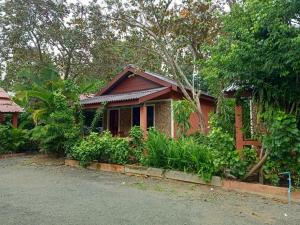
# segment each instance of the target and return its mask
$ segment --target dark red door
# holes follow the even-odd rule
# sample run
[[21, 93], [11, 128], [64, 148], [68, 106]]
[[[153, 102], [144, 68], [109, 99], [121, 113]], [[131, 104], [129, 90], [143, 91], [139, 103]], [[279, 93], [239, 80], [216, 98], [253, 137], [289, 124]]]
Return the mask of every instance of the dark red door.
[[110, 110], [109, 113], [110, 111], [109, 118], [109, 129], [113, 135], [118, 135], [118, 127], [119, 115], [119, 111], [117, 110]]

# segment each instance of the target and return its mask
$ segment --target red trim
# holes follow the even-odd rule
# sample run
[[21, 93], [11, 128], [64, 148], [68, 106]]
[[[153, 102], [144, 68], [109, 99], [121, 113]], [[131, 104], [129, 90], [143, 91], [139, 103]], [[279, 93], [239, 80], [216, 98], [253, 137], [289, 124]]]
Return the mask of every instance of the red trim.
[[138, 105], [139, 103], [139, 101], [137, 100], [132, 100], [128, 101], [114, 102], [108, 103], [107, 107], [114, 107], [123, 106]]
[[260, 146], [258, 147], [262, 146], [261, 142], [257, 140], [244, 140], [243, 143], [244, 146], [251, 145], [256, 146]]

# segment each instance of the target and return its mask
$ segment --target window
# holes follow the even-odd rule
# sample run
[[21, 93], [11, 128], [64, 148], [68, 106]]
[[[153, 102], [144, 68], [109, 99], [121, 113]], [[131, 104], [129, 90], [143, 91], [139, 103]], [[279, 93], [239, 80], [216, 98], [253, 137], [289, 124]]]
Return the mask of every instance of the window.
[[[94, 119], [96, 115], [96, 110], [92, 109], [93, 110], [85, 110], [83, 111], [84, 127], [84, 133], [87, 134], [91, 131], [91, 127]], [[102, 132], [103, 130], [103, 115], [101, 115], [99, 119], [98, 117], [98, 121], [96, 121], [94, 128], [93, 132], [94, 131]]]
[[[154, 127], [154, 106], [147, 106], [147, 128]], [[140, 126], [140, 107], [133, 107], [132, 110], [132, 126]]]
[[147, 128], [154, 127], [154, 106], [147, 106]]
[[139, 107], [136, 107], [132, 108], [132, 126], [140, 126], [140, 109]]

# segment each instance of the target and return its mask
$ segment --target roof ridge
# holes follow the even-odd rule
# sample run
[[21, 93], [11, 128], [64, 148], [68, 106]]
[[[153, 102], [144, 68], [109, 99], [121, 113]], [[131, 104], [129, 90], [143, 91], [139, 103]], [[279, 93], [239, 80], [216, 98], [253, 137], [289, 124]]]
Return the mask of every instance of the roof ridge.
[[[180, 86], [176, 80], [158, 73], [149, 71], [148, 70], [144, 70], [145, 73], [149, 74], [149, 75], [157, 78], [162, 80], [163, 81], [168, 82], [179, 87], [180, 89]], [[201, 94], [206, 95], [206, 96], [214, 98], [211, 94], [207, 93], [207, 92], [200, 89], [201, 90]], [[130, 67], [134, 69], [140, 69], [140, 68], [131, 64], [130, 64], [126, 67]], [[190, 88], [185, 85], [184, 84], [185, 89], [190, 90], [191, 90]]]

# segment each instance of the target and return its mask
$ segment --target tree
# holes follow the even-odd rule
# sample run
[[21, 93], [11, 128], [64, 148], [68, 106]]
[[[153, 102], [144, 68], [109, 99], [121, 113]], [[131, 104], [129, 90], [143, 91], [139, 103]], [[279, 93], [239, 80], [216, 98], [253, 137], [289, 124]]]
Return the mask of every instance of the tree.
[[[5, 75], [5, 79], [4, 84], [11, 87], [23, 81], [16, 75], [21, 71], [25, 69], [36, 75], [40, 73], [43, 68], [49, 64], [53, 64], [58, 70], [60, 76], [64, 79], [74, 80], [79, 83], [101, 81], [104, 83], [127, 65], [135, 63], [144, 67], [147, 63], [149, 69], [158, 70], [161, 66], [161, 61], [154, 55], [146, 54], [147, 50], [136, 49], [131, 47], [137, 40], [133, 37], [129, 40], [123, 39], [106, 19], [103, 15], [103, 9], [93, 2], [86, 5], [80, 3], [72, 4], [68, 4], [67, 1], [58, 1], [32, 0], [28, 1], [22, 0], [9, 0], [0, 3], [0, 27], [2, 35], [0, 41], [0, 56], [1, 74]], [[146, 59], [143, 57], [147, 55]]]
[[[32, 0], [28, 1], [22, 0], [9, 0], [0, 4], [0, 21], [2, 37], [0, 43], [1, 48], [0, 53], [1, 64], [5, 66], [6, 79], [10, 82], [14, 81], [16, 73], [25, 68], [37, 73], [45, 66], [52, 62], [59, 70], [60, 75], [65, 79], [80, 79], [89, 71], [89, 66], [91, 59], [91, 49], [93, 42], [89, 24], [89, 8], [79, 3], [73, 4], [69, 4], [65, 1], [58, 1]], [[106, 29], [104, 25], [102, 32]]]
[[49, 63], [49, 55], [47, 50], [48, 48], [45, 36], [45, 32], [46, 24], [50, 24], [53, 18], [62, 18], [65, 14], [65, 7], [64, 2], [60, 5], [50, 1], [45, 1], [41, 0], [35, 1], [11, 0], [0, 3], [0, 9], [1, 13], [0, 20], [2, 38], [0, 42], [1, 48], [0, 49], [1, 64], [6, 66], [6, 78], [12, 80], [17, 72], [22, 68], [27, 67], [36, 69], [43, 67], [43, 64]]
[[[240, 98], [240, 94], [247, 90], [252, 90], [254, 100], [258, 105], [262, 114], [271, 110], [275, 112], [283, 110], [289, 119], [300, 115], [300, 100], [298, 96], [300, 95], [300, 33], [300, 2], [295, 0], [248, 0], [238, 4], [234, 4], [231, 12], [224, 17], [224, 21], [220, 38], [218, 38], [218, 44], [209, 49], [210, 57], [203, 72], [206, 74], [206, 78], [214, 83], [220, 93], [226, 84], [233, 84], [240, 89], [235, 97]], [[292, 121], [293, 126], [288, 129], [280, 135], [273, 131], [279, 128], [284, 131], [283, 127], [287, 124], [282, 118], [284, 117], [278, 115], [277, 128], [273, 129], [272, 124], [276, 124], [273, 119], [271, 123], [265, 120], [267, 134], [263, 135], [263, 148], [261, 149], [260, 160], [248, 173], [247, 177], [262, 167], [268, 157], [279, 153], [275, 151], [281, 148], [282, 153], [286, 148], [286, 142], [280, 141], [288, 139], [289, 146], [294, 146], [295, 142], [290, 140], [298, 139], [288, 137], [289, 133], [300, 135], [296, 131], [296, 121]], [[296, 151], [296, 147], [288, 148], [289, 153]], [[265, 137], [268, 137], [267, 142]]]
[[211, 58], [208, 63], [206, 69], [207, 79], [212, 79], [216, 83], [217, 80], [225, 85], [231, 83], [241, 88], [241, 92], [248, 89], [253, 89], [254, 99], [264, 108], [272, 107], [279, 108], [288, 113], [299, 114], [300, 94], [300, 31], [299, 23], [300, 13], [300, 2], [293, 0], [268, 0], [264, 1], [254, 0], [249, 0], [242, 4], [235, 4], [234, 8], [228, 15], [224, 17], [224, 24], [221, 35], [216, 46], [210, 49]]
[[79, 102], [79, 88], [72, 80], [62, 80], [57, 71], [53, 66], [49, 66], [42, 69], [40, 74], [35, 74], [25, 71], [23, 73], [23, 79], [27, 81], [23, 84], [18, 86], [19, 91], [16, 94], [16, 101], [25, 108], [27, 113], [30, 113], [26, 119], [29, 121], [33, 120], [34, 124], [34, 128], [31, 131], [32, 139], [38, 143], [41, 150], [47, 153], [53, 153], [62, 155], [65, 154], [69, 147], [75, 143], [80, 136], [82, 129], [82, 125]]
[[[196, 111], [200, 119], [200, 129], [204, 132], [203, 112], [202, 114], [200, 99], [201, 91], [199, 87], [195, 87], [193, 81], [199, 70], [196, 61], [208, 57], [205, 53], [201, 51], [202, 44], [213, 44], [218, 31], [219, 23], [217, 14], [218, 10], [218, 6], [210, 2], [194, 1], [184, 1], [177, 5], [173, 0], [147, 1], [134, 1], [132, 0], [125, 2], [117, 0], [107, 1], [107, 11], [106, 18], [110, 20], [124, 39], [135, 37], [136, 40], [141, 40], [137, 49], [146, 49], [150, 53], [159, 56], [163, 61], [163, 67], [167, 74], [172, 74], [173, 78], [177, 81], [184, 96], [196, 106]], [[144, 43], [148, 43], [145, 47]]]

